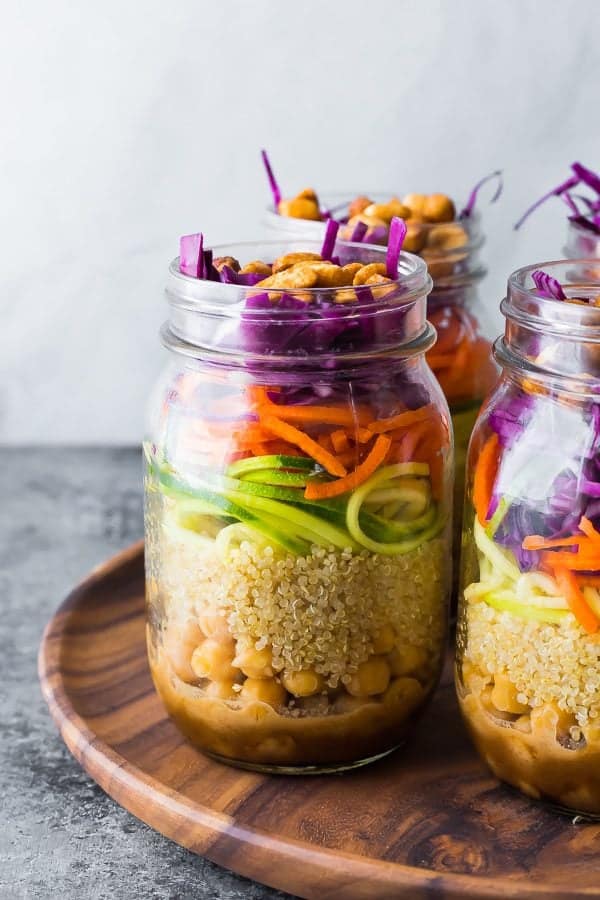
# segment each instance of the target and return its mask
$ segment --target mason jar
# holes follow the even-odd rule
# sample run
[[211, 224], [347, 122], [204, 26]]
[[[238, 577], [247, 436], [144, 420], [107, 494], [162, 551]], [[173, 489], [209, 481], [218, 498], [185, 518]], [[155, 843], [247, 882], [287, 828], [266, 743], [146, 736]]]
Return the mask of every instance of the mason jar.
[[[470, 444], [464, 522], [461, 601], [457, 637], [457, 689], [462, 713], [479, 752], [496, 775], [531, 796], [575, 812], [600, 815], [600, 306], [600, 281], [581, 280], [591, 260], [569, 260], [521, 268], [510, 277], [502, 310], [506, 318], [505, 335], [495, 344], [495, 355], [503, 374], [479, 416]], [[536, 286], [532, 275], [537, 268], [546, 272], [559, 299]]]
[[[468, 216], [449, 222], [408, 222], [408, 233], [404, 245], [406, 249], [419, 255], [426, 261], [434, 285], [428, 299], [427, 318], [437, 331], [437, 343], [428, 351], [427, 360], [441, 386], [449, 405], [454, 429], [455, 463], [453, 541], [453, 557], [458, 560], [460, 553], [467, 449], [473, 426], [484, 398], [495, 384], [498, 372], [493, 360], [491, 342], [494, 328], [488, 304], [482, 302], [478, 286], [488, 272], [480, 260], [481, 249], [485, 241], [479, 213], [475, 211]], [[272, 204], [265, 211], [263, 222], [270, 233], [292, 237], [320, 239], [325, 231], [325, 222], [281, 215]], [[364, 239], [386, 246], [389, 228], [385, 225], [386, 219], [371, 220], [367, 217], [364, 222], [374, 221]], [[324, 195], [323, 208], [342, 215], [347, 211], [349, 193]], [[382, 211], [389, 205], [390, 194], [368, 194]], [[344, 236], [350, 237], [354, 226], [348, 225]], [[455, 583], [454, 602], [457, 596], [457, 587]]]
[[[453, 442], [447, 404], [424, 358], [436, 336], [426, 320], [426, 299], [431, 283], [423, 260], [403, 252], [395, 280], [366, 289], [312, 288], [277, 290], [208, 281], [182, 274], [178, 259], [171, 264], [166, 288], [171, 313], [161, 335], [171, 359], [155, 390], [146, 444], [146, 551], [149, 660], [156, 688], [178, 728], [202, 751], [224, 762], [261, 771], [314, 772], [358, 767], [403, 744], [438, 681], [446, 637]], [[320, 241], [277, 241], [215, 247], [218, 256], [271, 263], [292, 252], [320, 250]], [[384, 249], [338, 242], [334, 250], [341, 263], [366, 265], [386, 259]]]

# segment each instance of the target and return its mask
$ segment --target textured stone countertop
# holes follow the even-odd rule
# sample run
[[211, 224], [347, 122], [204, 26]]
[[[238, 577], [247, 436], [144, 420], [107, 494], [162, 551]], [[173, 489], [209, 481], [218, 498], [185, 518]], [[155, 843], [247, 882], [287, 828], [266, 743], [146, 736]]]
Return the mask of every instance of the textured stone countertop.
[[66, 594], [94, 565], [142, 536], [141, 451], [130, 448], [35, 449], [0, 448], [0, 586], [1, 605], [0, 628], [0, 779], [2, 822], [0, 833], [0, 899], [41, 898], [45, 900], [194, 900], [198, 898], [283, 900], [284, 895], [238, 877], [185, 850], [150, 829], [121, 808], [88, 777], [67, 751], [50, 718], [37, 681], [36, 656], [43, 628]]

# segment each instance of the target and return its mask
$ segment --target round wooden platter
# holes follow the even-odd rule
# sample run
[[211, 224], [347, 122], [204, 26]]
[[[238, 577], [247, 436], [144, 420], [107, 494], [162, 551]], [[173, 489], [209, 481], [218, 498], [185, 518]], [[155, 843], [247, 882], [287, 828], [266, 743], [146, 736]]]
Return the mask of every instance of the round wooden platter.
[[39, 667], [43, 691], [53, 717], [73, 755], [108, 794], [137, 817], [181, 845], [243, 875], [301, 897], [322, 900], [360, 900], [367, 898], [559, 898], [600, 897], [600, 825], [577, 825], [499, 784], [478, 760], [459, 720], [449, 665], [442, 684], [409, 745], [379, 763], [348, 774], [324, 776], [267, 776], [230, 768], [206, 758], [183, 739], [167, 717], [152, 684], [145, 656], [143, 546], [138, 544], [99, 567], [67, 598], [47, 627], [40, 650]]

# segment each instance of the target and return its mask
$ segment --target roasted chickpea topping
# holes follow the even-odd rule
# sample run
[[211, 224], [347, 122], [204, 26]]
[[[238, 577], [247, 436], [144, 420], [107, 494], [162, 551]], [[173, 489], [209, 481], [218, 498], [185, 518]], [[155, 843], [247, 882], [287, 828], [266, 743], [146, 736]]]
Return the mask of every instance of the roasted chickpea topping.
[[216, 269], [220, 272], [224, 266], [228, 266], [236, 272], [240, 272], [240, 264], [237, 259], [231, 256], [224, 256], [222, 257], [217, 257], [213, 260], [213, 264]]
[[426, 197], [423, 209], [423, 217], [432, 222], [451, 222], [455, 219], [456, 213], [455, 207], [453, 202], [447, 195], [441, 194], [431, 194]]
[[350, 219], [364, 211], [365, 208], [372, 204], [372, 202], [369, 197], [363, 196], [357, 196], [349, 205], [348, 214]]
[[386, 275], [386, 266], [382, 263], [370, 263], [361, 267], [356, 273], [353, 280], [353, 285], [362, 285], [366, 284], [367, 280], [374, 275]]
[[299, 252], [291, 252], [280, 257], [273, 262], [272, 270], [273, 274], [280, 272], [302, 262], [315, 261], [323, 261], [319, 253], [307, 252], [297, 251]]
[[240, 269], [240, 274], [261, 274], [268, 276], [272, 274], [272, 267], [269, 265], [259, 260], [253, 260]]

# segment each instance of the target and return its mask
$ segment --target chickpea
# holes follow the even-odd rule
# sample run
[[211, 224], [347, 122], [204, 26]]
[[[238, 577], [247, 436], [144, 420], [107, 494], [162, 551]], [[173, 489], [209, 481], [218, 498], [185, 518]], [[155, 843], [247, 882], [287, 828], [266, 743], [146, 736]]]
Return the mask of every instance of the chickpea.
[[367, 216], [363, 213], [356, 215], [349, 220], [348, 225], [351, 228], [359, 222], [363, 222], [370, 229], [381, 227], [387, 228], [389, 224], [385, 219]]
[[390, 668], [386, 660], [379, 656], [373, 656], [358, 667], [358, 671], [353, 675], [349, 685], [347, 687], [348, 693], [356, 697], [366, 697], [383, 693], [387, 688], [390, 680], [391, 674]]
[[414, 219], [406, 219], [407, 231], [403, 246], [406, 251], [414, 253], [419, 253], [423, 248], [427, 240], [427, 229], [423, 227], [422, 223]]
[[430, 228], [427, 235], [427, 248], [432, 250], [449, 251], [466, 245], [468, 241], [467, 235], [463, 227], [456, 223], [449, 223]]
[[404, 218], [410, 215], [411, 211], [408, 207], [404, 206], [396, 197], [394, 200], [384, 204], [378, 204], [374, 203], [364, 209], [362, 215], [371, 219], [379, 219], [388, 224], [395, 215]]
[[234, 690], [235, 682], [230, 680], [224, 680], [220, 681], [211, 681], [206, 689], [206, 695], [212, 698], [225, 700], [238, 699], [239, 691]]
[[305, 188], [297, 194], [295, 199], [305, 199], [310, 200], [318, 204], [318, 198], [316, 192], [311, 188]]
[[233, 663], [240, 668], [245, 675], [252, 679], [271, 678], [274, 674], [272, 666], [272, 651], [268, 646], [258, 650], [251, 645], [237, 652]]
[[515, 714], [522, 714], [529, 711], [529, 706], [518, 701], [517, 696], [518, 692], [516, 687], [504, 674], [496, 674], [494, 680], [494, 685], [491, 692], [491, 702], [499, 711]]
[[435, 193], [427, 196], [423, 206], [422, 215], [428, 220], [434, 222], [451, 222], [455, 219], [456, 211], [453, 201], [445, 194]]
[[403, 644], [395, 646], [390, 653], [388, 658], [393, 676], [400, 676], [412, 674], [424, 667], [428, 659], [426, 651], [424, 649], [408, 644]]
[[279, 214], [283, 216], [318, 221], [322, 219], [321, 213], [318, 205], [314, 200], [303, 198], [295, 198], [291, 200], [280, 200], [278, 208]]
[[350, 219], [353, 217], [362, 213], [365, 208], [372, 204], [372, 201], [367, 197], [363, 195], [357, 197], [349, 203], [348, 214]]
[[191, 667], [198, 678], [206, 677], [216, 681], [235, 680], [239, 675], [239, 670], [233, 666], [233, 643], [224, 643], [209, 637], [199, 646], [195, 649], [191, 659]]
[[207, 613], [199, 616], [199, 624], [202, 631], [206, 637], [213, 638], [217, 640], [226, 641], [232, 640], [227, 621], [225, 616], [214, 613]]
[[395, 631], [391, 625], [385, 624], [373, 634], [373, 653], [378, 654], [385, 654], [390, 652], [394, 648], [396, 640], [396, 635]]
[[323, 262], [320, 254], [312, 252], [297, 251], [285, 254], [277, 258], [272, 265], [272, 273], [276, 274], [299, 263], [312, 261], [319, 262]]
[[272, 274], [272, 267], [260, 260], [255, 260], [248, 263], [240, 269], [240, 274], [248, 274], [253, 273], [268, 276]]
[[324, 680], [322, 676], [313, 670], [303, 670], [301, 671], [284, 673], [282, 677], [282, 682], [287, 691], [297, 697], [307, 697], [321, 692], [324, 688]]
[[197, 681], [197, 677], [191, 665], [191, 660], [194, 650], [202, 641], [204, 637], [197, 623], [190, 620], [182, 626], [170, 626], [165, 634], [164, 643], [165, 652], [176, 675], [186, 683], [193, 683]]
[[231, 256], [225, 256], [221, 257], [217, 257], [213, 259], [213, 264], [216, 269], [220, 272], [223, 267], [228, 266], [236, 272], [240, 272], [240, 265], [239, 261], [235, 258]]
[[284, 705], [287, 698], [287, 694], [285, 688], [277, 681], [273, 678], [247, 678], [243, 684], [240, 696], [246, 700], [256, 700], [261, 701], [275, 707]]
[[349, 288], [347, 288], [340, 290], [335, 291], [335, 302], [340, 303], [345, 303], [354, 302], [358, 299], [355, 291]]
[[410, 209], [411, 217], [423, 217], [426, 198], [426, 195], [414, 193], [408, 193], [402, 200], [402, 204]]
[[370, 277], [377, 274], [382, 275], [386, 275], [386, 266], [382, 263], [368, 263], [370, 264], [363, 265], [356, 273], [353, 279], [353, 285], [364, 285]]
[[356, 274], [362, 267], [362, 263], [356, 262], [354, 263], [349, 263], [343, 266], [341, 271], [343, 272], [345, 280], [344, 284], [348, 285], [352, 285], [353, 279]]
[[383, 701], [386, 706], [396, 707], [401, 707], [403, 712], [407, 714], [416, 708], [422, 700], [424, 693], [424, 689], [416, 679], [408, 677], [400, 677], [393, 680], [383, 696]]

